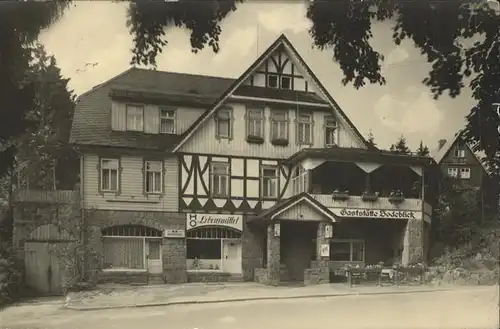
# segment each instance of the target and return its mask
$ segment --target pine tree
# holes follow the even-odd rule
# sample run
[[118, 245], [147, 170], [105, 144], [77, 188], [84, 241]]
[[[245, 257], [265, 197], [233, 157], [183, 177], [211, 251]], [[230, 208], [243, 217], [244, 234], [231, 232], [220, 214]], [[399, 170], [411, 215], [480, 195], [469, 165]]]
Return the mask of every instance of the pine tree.
[[396, 143], [391, 145], [390, 147], [390, 151], [399, 154], [411, 154], [411, 150], [410, 149], [407, 145], [406, 139], [401, 135]]
[[69, 135], [75, 103], [74, 96], [67, 88], [68, 80], [63, 78], [53, 56], [48, 56], [42, 45], [38, 44], [32, 49], [33, 58], [29, 78], [33, 83], [35, 92], [35, 107], [28, 112], [29, 119], [38, 123], [17, 139], [16, 144], [17, 148], [16, 161], [17, 186], [26, 188], [61, 189], [72, 189], [77, 179], [77, 158], [69, 143]]
[[419, 147], [416, 151], [417, 155], [422, 156], [428, 156], [430, 153], [429, 148], [426, 146], [424, 146], [422, 141], [421, 140]]

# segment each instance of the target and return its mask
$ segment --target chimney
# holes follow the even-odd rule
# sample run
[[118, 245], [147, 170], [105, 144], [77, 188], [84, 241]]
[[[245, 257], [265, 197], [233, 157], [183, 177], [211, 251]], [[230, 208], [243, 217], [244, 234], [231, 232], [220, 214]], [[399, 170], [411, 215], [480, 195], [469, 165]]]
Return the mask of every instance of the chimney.
[[440, 139], [438, 142], [438, 151], [441, 150], [441, 149], [444, 145], [446, 143], [446, 139]]

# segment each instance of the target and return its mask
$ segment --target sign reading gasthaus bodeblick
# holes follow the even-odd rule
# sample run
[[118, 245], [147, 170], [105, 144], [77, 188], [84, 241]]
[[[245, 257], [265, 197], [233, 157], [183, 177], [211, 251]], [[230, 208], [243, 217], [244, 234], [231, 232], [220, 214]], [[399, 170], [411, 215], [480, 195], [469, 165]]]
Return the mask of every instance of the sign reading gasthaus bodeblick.
[[186, 219], [186, 230], [190, 230], [198, 227], [207, 226], [219, 226], [232, 228], [237, 230], [242, 231], [243, 227], [243, 219], [241, 215], [217, 214], [208, 214], [192, 213], [188, 213]]
[[336, 215], [340, 217], [361, 218], [369, 218], [392, 219], [422, 219], [422, 212], [415, 211], [399, 210], [380, 210], [360, 209], [338, 208], [329, 209]]

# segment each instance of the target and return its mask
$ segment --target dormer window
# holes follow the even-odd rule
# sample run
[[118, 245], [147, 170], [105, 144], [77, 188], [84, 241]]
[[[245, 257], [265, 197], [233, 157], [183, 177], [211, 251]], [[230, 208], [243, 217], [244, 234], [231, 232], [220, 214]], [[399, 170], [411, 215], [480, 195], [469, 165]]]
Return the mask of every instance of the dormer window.
[[267, 77], [267, 81], [268, 87], [274, 88], [278, 88], [279, 87], [278, 80], [279, 80], [277, 75], [269, 74]]
[[281, 76], [281, 82], [280, 87], [281, 89], [290, 90], [291, 88], [291, 77], [285, 76]]
[[142, 106], [132, 105], [128, 105], [126, 106], [127, 126], [127, 130], [136, 131], [143, 131], [144, 127], [144, 107]]
[[175, 134], [176, 122], [176, 111], [173, 109], [160, 109], [160, 131], [161, 133], [170, 134]]
[[337, 145], [337, 123], [333, 116], [326, 116], [325, 119], [325, 128], [324, 126], [325, 132], [325, 146], [327, 147], [331, 147]]

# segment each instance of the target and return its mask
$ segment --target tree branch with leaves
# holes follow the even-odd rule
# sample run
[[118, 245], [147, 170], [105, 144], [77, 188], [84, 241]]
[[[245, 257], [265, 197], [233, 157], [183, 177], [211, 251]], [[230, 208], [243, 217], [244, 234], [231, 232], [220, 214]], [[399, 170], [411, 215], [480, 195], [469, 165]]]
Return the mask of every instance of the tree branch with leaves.
[[[306, 17], [313, 23], [309, 32], [316, 47], [324, 51], [330, 51], [344, 73], [342, 80], [343, 85], [352, 84], [356, 89], [369, 84], [385, 84], [386, 80], [382, 73], [381, 67], [384, 57], [371, 46], [373, 23], [385, 21], [392, 24], [392, 37], [396, 46], [406, 39], [411, 40], [428, 62], [432, 64], [432, 68], [422, 83], [428, 87], [436, 99], [447, 92], [450, 97], [457, 97], [466, 86], [466, 80], [472, 78], [468, 86], [472, 91], [476, 104], [471, 108], [467, 117], [466, 138], [471, 142], [477, 142], [490, 161], [494, 158], [499, 147], [497, 127], [500, 123], [500, 119], [492, 110], [492, 102], [500, 101], [498, 93], [500, 87], [500, 16], [485, 3], [461, 0], [443, 1], [422, 0], [418, 1], [374, 0], [355, 1], [339, 0], [315, 0], [307, 2]], [[220, 50], [219, 39], [221, 32], [221, 22], [237, 9], [241, 2], [232, 0], [196, 2], [182, 0], [175, 2], [130, 2], [128, 25], [134, 38], [132, 64], [156, 65], [156, 58], [167, 44], [168, 28], [173, 27], [184, 27], [190, 31], [190, 41], [194, 53], [209, 45], [215, 53]]]

